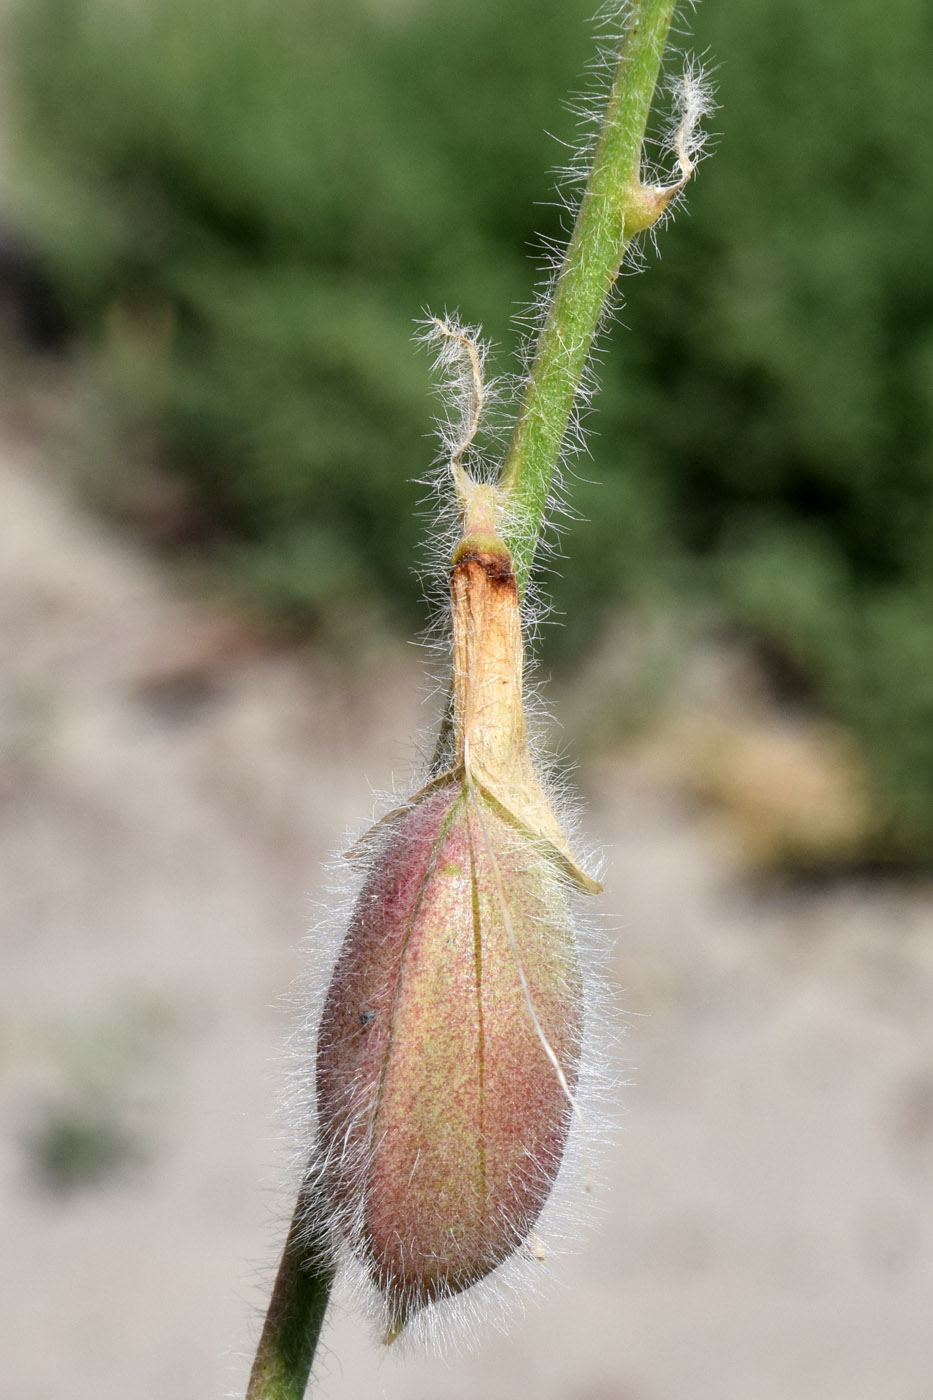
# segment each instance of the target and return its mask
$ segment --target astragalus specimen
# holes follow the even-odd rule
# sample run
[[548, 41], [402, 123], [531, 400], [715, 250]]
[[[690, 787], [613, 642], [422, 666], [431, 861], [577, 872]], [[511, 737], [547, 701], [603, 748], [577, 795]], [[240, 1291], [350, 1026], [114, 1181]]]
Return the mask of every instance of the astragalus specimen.
[[574, 172], [584, 183], [571, 236], [539, 307], [511, 439], [500, 470], [473, 470], [473, 447], [483, 411], [482, 346], [451, 318], [431, 319], [426, 334], [463, 385], [462, 408], [451, 425], [443, 471], [460, 520], [449, 566], [451, 691], [435, 761], [420, 788], [376, 826], [352, 853], [364, 876], [325, 1001], [317, 1041], [315, 1146], [290, 1232], [250, 1382], [249, 1400], [301, 1400], [341, 1247], [359, 1259], [383, 1300], [386, 1339], [394, 1339], [414, 1315], [473, 1287], [524, 1247], [538, 1248], [532, 1232], [559, 1171], [576, 1105], [575, 1088], [587, 1029], [573, 918], [574, 892], [595, 892], [599, 886], [578, 865], [529, 750], [523, 691], [522, 601], [562, 454], [575, 437], [592, 347], [632, 240], [656, 224], [686, 184], [699, 151], [698, 120], [710, 107], [706, 90], [694, 70], [683, 75], [671, 141], [678, 169], [667, 184], [647, 177], [644, 166], [645, 130], [674, 6], [671, 0], [631, 0], [617, 29], [608, 98]]

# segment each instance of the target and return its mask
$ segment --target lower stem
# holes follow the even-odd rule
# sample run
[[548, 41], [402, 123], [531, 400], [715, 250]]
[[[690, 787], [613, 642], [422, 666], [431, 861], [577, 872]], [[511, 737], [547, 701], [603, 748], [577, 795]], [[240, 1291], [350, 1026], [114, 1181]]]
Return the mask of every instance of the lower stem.
[[317, 1187], [306, 1185], [300, 1193], [285, 1245], [246, 1394], [246, 1400], [303, 1400], [334, 1278], [334, 1272], [325, 1216], [317, 1199]]

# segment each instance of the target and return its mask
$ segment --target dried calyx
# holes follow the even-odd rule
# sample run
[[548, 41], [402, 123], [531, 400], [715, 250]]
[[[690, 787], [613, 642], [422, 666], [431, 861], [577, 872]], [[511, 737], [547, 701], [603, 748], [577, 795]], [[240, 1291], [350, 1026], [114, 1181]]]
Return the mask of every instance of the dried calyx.
[[560, 1167], [573, 1110], [582, 1036], [581, 984], [567, 887], [595, 891], [598, 885], [580, 870], [531, 763], [523, 705], [520, 606], [512, 562], [498, 532], [499, 491], [472, 482], [458, 463], [453, 463], [464, 524], [450, 570], [453, 643], [453, 764], [364, 838], [370, 866], [326, 999], [316, 1052], [320, 1165], [334, 1216], [386, 1301], [388, 1340], [398, 1334], [414, 1311], [477, 1283], [527, 1240]]

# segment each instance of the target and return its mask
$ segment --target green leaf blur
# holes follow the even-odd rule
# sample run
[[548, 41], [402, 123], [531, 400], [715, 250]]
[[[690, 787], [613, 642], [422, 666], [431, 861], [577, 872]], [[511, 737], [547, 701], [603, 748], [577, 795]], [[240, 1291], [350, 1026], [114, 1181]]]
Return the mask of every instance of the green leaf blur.
[[[386, 600], [401, 625], [420, 615], [418, 484], [433, 456], [427, 365], [409, 341], [419, 308], [458, 307], [501, 345], [505, 368], [517, 340], [508, 316], [531, 297], [535, 236], [561, 233], [547, 174], [576, 128], [560, 97], [578, 88], [590, 49], [589, 0], [453, 4], [395, 0], [32, 0], [20, 6], [13, 48], [27, 217], [82, 338], [128, 425], [153, 429], [166, 459], [195, 486], [227, 557], [243, 569], [266, 605], [302, 620], [351, 593]], [[765, 637], [806, 675], [820, 701], [859, 733], [890, 814], [879, 842], [887, 854], [929, 858], [933, 816], [933, 281], [928, 249], [933, 197], [923, 134], [933, 14], [925, 0], [891, 0], [881, 21], [870, 0], [709, 0], [696, 12], [692, 45], [719, 60], [718, 150], [689, 191], [689, 209], [660, 235], [663, 266], [625, 282], [626, 306], [606, 359], [590, 451], [571, 492], [576, 520], [561, 540], [571, 563], [549, 585], [568, 626], [549, 630], [552, 648], [584, 648], [608, 606], [650, 596], [701, 597]], [[143, 358], [134, 375], [125, 371], [131, 341]]]

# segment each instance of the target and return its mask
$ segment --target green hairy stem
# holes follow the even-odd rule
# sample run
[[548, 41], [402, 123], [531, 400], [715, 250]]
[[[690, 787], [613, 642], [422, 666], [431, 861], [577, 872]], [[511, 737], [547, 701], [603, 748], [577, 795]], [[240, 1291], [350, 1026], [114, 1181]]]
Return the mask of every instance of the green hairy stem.
[[508, 539], [520, 588], [527, 583], [561, 449], [602, 312], [616, 280], [627, 243], [653, 219], [647, 215], [640, 177], [645, 130], [676, 0], [634, 0], [625, 23], [618, 66], [572, 235], [556, 277], [500, 481], [507, 495], [511, 524]]
[[301, 1193], [291, 1224], [247, 1390], [246, 1400], [303, 1400], [330, 1294], [334, 1274], [329, 1241], [318, 1223], [321, 1207], [306, 1190]]

